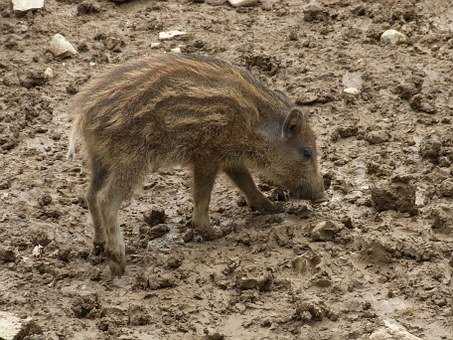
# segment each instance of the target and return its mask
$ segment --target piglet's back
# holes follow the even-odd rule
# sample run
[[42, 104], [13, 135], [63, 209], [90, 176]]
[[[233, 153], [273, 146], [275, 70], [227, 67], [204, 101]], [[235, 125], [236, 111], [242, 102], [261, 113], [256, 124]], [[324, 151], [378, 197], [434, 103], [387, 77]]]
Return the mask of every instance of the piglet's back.
[[205, 57], [192, 57], [167, 54], [155, 55], [114, 68], [89, 82], [75, 98], [72, 107], [74, 115], [74, 133], [82, 136], [86, 144], [99, 154], [109, 158], [114, 158], [116, 154], [129, 152], [131, 148], [153, 150], [157, 153], [168, 153], [177, 148], [180, 154], [194, 154], [197, 150], [210, 151], [214, 154], [224, 152], [225, 148], [237, 148], [254, 141], [250, 140], [254, 125], [267, 115], [277, 115], [284, 111], [285, 101], [254, 78], [248, 72], [221, 60]]

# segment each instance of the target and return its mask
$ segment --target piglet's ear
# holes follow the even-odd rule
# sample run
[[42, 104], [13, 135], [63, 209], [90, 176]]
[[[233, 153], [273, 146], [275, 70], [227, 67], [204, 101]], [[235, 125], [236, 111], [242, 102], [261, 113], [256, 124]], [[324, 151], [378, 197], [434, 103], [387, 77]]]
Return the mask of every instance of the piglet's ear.
[[304, 115], [304, 114], [300, 108], [293, 108], [285, 119], [282, 128], [282, 137], [285, 138], [289, 138], [295, 135], [296, 135], [301, 131], [306, 119]]

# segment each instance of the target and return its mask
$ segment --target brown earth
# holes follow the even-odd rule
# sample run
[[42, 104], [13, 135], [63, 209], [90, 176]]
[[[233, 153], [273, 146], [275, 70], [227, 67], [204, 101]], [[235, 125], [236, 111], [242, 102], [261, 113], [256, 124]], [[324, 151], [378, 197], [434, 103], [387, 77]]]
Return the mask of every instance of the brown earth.
[[[46, 0], [45, 9], [17, 16], [6, 0], [0, 6], [0, 309], [35, 319], [34, 332], [25, 339], [197, 339], [314, 339], [365, 339], [390, 318], [423, 340], [453, 339], [452, 301], [453, 191], [453, 6], [450, 0], [323, 0], [319, 9], [304, 12], [305, 0], [265, 1], [253, 7], [235, 9], [226, 4], [212, 5], [217, 1], [133, 1], [118, 6], [108, 1]], [[75, 161], [65, 160], [69, 124], [68, 100], [89, 77], [109, 65], [152, 53], [160, 30], [183, 29], [190, 34], [185, 40], [164, 41], [158, 50], [167, 51], [181, 44], [186, 53], [207, 53], [247, 67], [274, 88], [285, 90], [311, 115], [322, 145], [322, 168], [329, 186], [330, 201], [317, 206], [301, 201], [285, 201], [286, 213], [263, 216], [248, 211], [238, 193], [224, 177], [218, 180], [211, 210], [215, 224], [235, 226], [232, 233], [220, 240], [210, 242], [186, 241], [185, 225], [191, 209], [190, 175], [185, 169], [171, 169], [148, 175], [144, 189], [120, 214], [127, 246], [128, 274], [110, 283], [106, 263], [90, 254], [92, 231], [84, 199], [87, 179], [81, 156]], [[61, 33], [79, 50], [79, 55], [63, 60], [54, 58], [47, 50], [52, 34]], [[400, 45], [386, 45], [378, 38], [389, 27], [407, 34], [408, 42]], [[285, 195], [263, 184], [262, 189], [275, 199], [285, 200]], [[343, 88], [352, 86], [361, 87], [358, 95], [343, 93]], [[50, 80], [42, 74], [48, 66], [55, 75]]]

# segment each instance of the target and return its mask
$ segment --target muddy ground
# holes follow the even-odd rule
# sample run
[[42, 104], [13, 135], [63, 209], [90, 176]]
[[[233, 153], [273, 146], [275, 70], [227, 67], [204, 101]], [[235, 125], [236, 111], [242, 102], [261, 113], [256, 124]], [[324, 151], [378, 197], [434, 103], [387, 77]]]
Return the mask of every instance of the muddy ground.
[[[181, 0], [155, 1], [142, 0], [116, 5], [108, 1], [46, 0], [44, 9], [22, 15], [13, 13], [8, 0], [1, 1], [0, 12], [0, 309], [34, 319], [35, 325], [25, 339], [193, 339], [197, 336], [214, 339], [366, 339], [387, 322], [395, 322], [421, 340], [452, 339], [453, 149], [453, 6], [449, 0], [410, 0], [392, 1], [320, 0], [320, 10], [304, 12], [305, 0], [266, 1], [253, 7], [234, 9], [230, 5]], [[74, 162], [65, 159], [70, 116], [66, 109], [69, 98], [93, 75], [114, 64], [158, 51], [167, 51], [181, 45], [182, 52], [210, 54], [249, 68], [273, 88], [287, 91], [310, 115], [320, 140], [322, 170], [325, 175], [330, 201], [316, 206], [304, 201], [287, 201], [279, 191], [262, 183], [261, 188], [274, 199], [284, 201], [286, 212], [262, 217], [246, 208], [237, 190], [224, 177], [218, 179], [211, 209], [214, 222], [222, 226], [235, 225], [233, 232], [223, 239], [210, 242], [184, 241], [185, 226], [191, 209], [190, 174], [184, 169], [170, 169], [148, 175], [143, 191], [121, 212], [128, 263], [127, 275], [111, 283], [105, 261], [90, 254], [92, 231], [84, 198], [88, 178], [80, 154]], [[62, 33], [80, 53], [67, 59], [55, 58], [47, 51], [52, 34]], [[407, 35], [407, 42], [395, 45], [381, 43], [380, 34], [391, 27]], [[188, 37], [163, 42], [156, 48], [159, 32], [174, 29], [188, 31]], [[151, 227], [144, 219], [152, 210], [165, 211], [166, 218], [148, 223], [164, 222], [166, 226]], [[349, 86], [358, 89], [349, 94], [342, 91]]]

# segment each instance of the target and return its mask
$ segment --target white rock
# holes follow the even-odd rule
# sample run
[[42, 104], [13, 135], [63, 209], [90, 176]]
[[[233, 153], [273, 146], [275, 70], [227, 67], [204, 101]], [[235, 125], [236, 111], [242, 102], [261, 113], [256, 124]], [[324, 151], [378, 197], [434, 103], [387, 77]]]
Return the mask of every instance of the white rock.
[[51, 39], [50, 46], [50, 50], [54, 56], [59, 57], [65, 57], [77, 54], [76, 50], [70, 42], [68, 42], [64, 36], [60, 34], [55, 34]]
[[13, 8], [14, 11], [25, 11], [42, 8], [44, 5], [44, 0], [12, 0]]
[[360, 90], [356, 88], [352, 87], [348, 87], [350, 88], [345, 88], [343, 91], [344, 93], [352, 95], [358, 95], [360, 92]]
[[43, 246], [42, 246], [38, 244], [39, 245], [35, 246], [32, 252], [32, 255], [35, 257], [40, 257], [42, 254], [43, 250]]
[[177, 46], [179, 47], [172, 48], [170, 51], [173, 53], [182, 53], [181, 48], [182, 47]]
[[343, 92], [347, 94], [355, 95], [360, 94], [363, 83], [362, 77], [360, 72], [347, 72], [342, 76], [342, 81], [344, 88]]
[[257, 4], [258, 2], [258, 0], [228, 0], [229, 3], [234, 7], [252, 6]]
[[0, 339], [5, 340], [13, 340], [18, 338], [18, 334], [25, 328], [30, 324], [31, 319], [21, 319], [11, 313], [5, 312], [0, 311]]
[[420, 340], [422, 339], [410, 333], [402, 326], [397, 323], [393, 320], [384, 320], [384, 327], [377, 330], [370, 335], [369, 340]]
[[151, 43], [150, 48], [155, 49], [160, 47], [161, 45], [161, 43], [159, 42], [153, 42], [155, 43]]
[[47, 68], [46, 68], [44, 72], [44, 76], [48, 79], [52, 79], [54, 77], [54, 73], [52, 69], [49, 67]]
[[383, 41], [385, 43], [396, 44], [401, 43], [406, 41], [407, 39], [406, 35], [396, 30], [392, 29], [385, 31], [381, 36], [381, 41]]
[[172, 30], [174, 31], [168, 31], [160, 32], [159, 35], [159, 40], [169, 40], [174, 38], [183, 36], [187, 34], [186, 32], [177, 30]]

